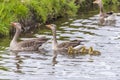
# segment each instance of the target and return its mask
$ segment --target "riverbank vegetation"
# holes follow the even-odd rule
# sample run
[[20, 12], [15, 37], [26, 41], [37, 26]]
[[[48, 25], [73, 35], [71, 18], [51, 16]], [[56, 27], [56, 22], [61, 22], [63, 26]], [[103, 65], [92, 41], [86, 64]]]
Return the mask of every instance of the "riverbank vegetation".
[[0, 3], [0, 28], [1, 26], [0, 30], [0, 34], [3, 34], [8, 35], [9, 32], [10, 22], [16, 21], [20, 21], [18, 22], [23, 23], [23, 26], [30, 26], [30, 28], [32, 24], [34, 26], [38, 23], [44, 23], [48, 21], [48, 20], [55, 19], [58, 17], [62, 17], [66, 16], [75, 15], [77, 11], [78, 5], [77, 7], [74, 3], [74, 0], [69, 0], [71, 1], [67, 0], [1, 0]]
[[[89, 6], [94, 5], [91, 3], [95, 0], [0, 0], [0, 34], [3, 35], [8, 35], [10, 30], [10, 22], [15, 22], [13, 21], [19, 22], [23, 25], [21, 26], [27, 27], [25, 26], [29, 27], [33, 27], [38, 26], [43, 23], [46, 23], [50, 21], [55, 20], [60, 17], [67, 17], [76, 15], [76, 14], [78, 10], [83, 8], [84, 9]], [[105, 5], [110, 4], [110, 3], [115, 4], [119, 2], [118, 0], [103, 0], [103, 2]]]

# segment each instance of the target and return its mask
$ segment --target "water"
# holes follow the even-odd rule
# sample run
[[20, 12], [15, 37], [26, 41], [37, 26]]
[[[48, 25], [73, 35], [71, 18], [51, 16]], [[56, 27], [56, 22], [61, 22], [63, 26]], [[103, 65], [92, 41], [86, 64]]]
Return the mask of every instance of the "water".
[[[74, 58], [64, 55], [57, 55], [57, 58], [53, 58], [56, 54], [52, 52], [51, 43], [52, 45], [51, 40], [52, 35], [50, 30], [46, 29], [39, 31], [35, 34], [36, 38], [41, 35], [47, 35], [47, 37], [51, 39], [48, 42], [45, 47], [48, 51], [49, 52], [10, 52], [8, 49], [9, 44], [10, 40], [9, 38], [1, 39], [0, 42], [0, 79], [3, 80], [53, 80], [120, 80], [120, 54], [119, 56], [120, 48], [120, 16], [116, 16], [116, 23], [110, 26], [110, 25], [101, 26], [97, 25], [98, 19], [98, 15], [93, 15], [85, 17], [81, 17], [66, 19], [62, 19], [54, 23], [58, 26], [57, 29], [57, 34], [58, 42], [59, 42], [76, 39], [87, 40], [87, 42], [83, 42], [83, 45], [87, 47], [88, 49], [91, 45], [95, 50], [99, 50], [102, 54], [99, 56], [93, 56], [91, 57], [93, 61], [90, 61], [90, 57], [89, 55], [79, 56], [75, 56]], [[53, 63], [58, 63], [56, 64], [53, 67]], [[24, 39], [29, 39], [27, 38], [21, 38]], [[39, 33], [43, 33], [41, 34], [39, 35]], [[21, 36], [24, 37], [26, 36]]]

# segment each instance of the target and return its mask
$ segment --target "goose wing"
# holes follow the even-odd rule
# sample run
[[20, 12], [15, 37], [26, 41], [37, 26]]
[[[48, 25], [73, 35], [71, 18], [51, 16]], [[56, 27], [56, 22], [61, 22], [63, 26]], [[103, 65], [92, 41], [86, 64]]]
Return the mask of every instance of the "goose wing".
[[27, 40], [19, 42], [18, 45], [22, 48], [26, 50], [36, 50], [44, 43], [49, 39], [46, 38], [36, 38], [38, 39]]
[[59, 48], [67, 48], [71, 46], [74, 47], [78, 45], [80, 45], [81, 41], [82, 40], [72, 40], [68, 42], [64, 42], [58, 45]]

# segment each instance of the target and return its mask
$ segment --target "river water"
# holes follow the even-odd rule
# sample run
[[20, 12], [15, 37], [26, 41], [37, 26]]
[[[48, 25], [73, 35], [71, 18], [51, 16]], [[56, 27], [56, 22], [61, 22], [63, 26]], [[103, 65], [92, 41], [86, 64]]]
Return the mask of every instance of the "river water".
[[[59, 43], [66, 41], [75, 39], [86, 40], [86, 42], [83, 42], [82, 45], [87, 47], [88, 48], [91, 46], [96, 50], [100, 51], [102, 55], [98, 56], [94, 56], [90, 57], [89, 55], [83, 55], [79, 56], [71, 57], [64, 55], [57, 55], [57, 58], [54, 58], [55, 54], [52, 49], [52, 45], [51, 41], [52, 35], [50, 30], [46, 28], [42, 30], [40, 30], [36, 33], [33, 35], [28, 37], [38, 37], [41, 35], [46, 35], [46, 36], [51, 39], [45, 45], [45, 49], [47, 49], [47, 52], [15, 52], [17, 53], [8, 51], [10, 40], [11, 39], [7, 37], [3, 39], [0, 39], [0, 80], [120, 80], [120, 16], [116, 16], [116, 23], [109, 25], [99, 26], [98, 23], [98, 15], [91, 15], [89, 16], [83, 15], [72, 18], [66, 19], [61, 19], [55, 23], [57, 26], [57, 38]], [[28, 38], [27, 38], [23, 35], [21, 39], [30, 39]], [[53, 63], [57, 62], [57, 64]], [[93, 59], [92, 60], [92, 61], [89, 60]]]

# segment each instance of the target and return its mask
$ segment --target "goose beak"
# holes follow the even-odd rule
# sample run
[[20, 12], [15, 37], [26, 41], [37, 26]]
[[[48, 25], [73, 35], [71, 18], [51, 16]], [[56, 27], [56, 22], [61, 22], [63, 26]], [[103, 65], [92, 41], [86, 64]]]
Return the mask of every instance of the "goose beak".
[[15, 23], [13, 22], [11, 22], [11, 26], [15, 26]]
[[51, 29], [51, 25], [47, 25], [45, 26]]

